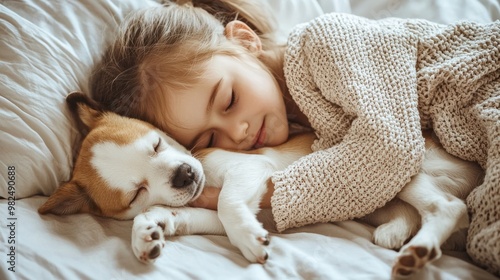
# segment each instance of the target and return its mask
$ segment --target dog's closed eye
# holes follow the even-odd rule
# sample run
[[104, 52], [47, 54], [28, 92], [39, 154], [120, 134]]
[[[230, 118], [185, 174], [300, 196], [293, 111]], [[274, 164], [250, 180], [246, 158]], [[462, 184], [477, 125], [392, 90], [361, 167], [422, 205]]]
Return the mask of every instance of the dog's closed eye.
[[155, 145], [153, 146], [154, 154], [157, 154], [159, 151], [161, 147], [162, 141], [162, 140], [163, 139], [159, 138]]
[[129, 205], [131, 205], [136, 201], [137, 201], [140, 196], [145, 192], [147, 191], [147, 185], [146, 183], [142, 183], [140, 184], [139, 184], [136, 190], [133, 194], [133, 198], [130, 200]]

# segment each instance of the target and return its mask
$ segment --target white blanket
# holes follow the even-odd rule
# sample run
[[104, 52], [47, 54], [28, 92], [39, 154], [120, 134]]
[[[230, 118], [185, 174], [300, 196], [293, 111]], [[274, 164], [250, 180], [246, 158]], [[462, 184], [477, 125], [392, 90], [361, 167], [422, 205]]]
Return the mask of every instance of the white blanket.
[[[79, 138], [64, 102], [67, 93], [74, 90], [86, 91], [91, 67], [100, 56], [116, 25], [130, 10], [156, 5], [155, 1], [117, 0], [81, 1], [24, 0], [20, 1], [2, 1], [0, 5], [0, 153], [0, 243], [0, 279], [389, 279], [391, 266], [397, 252], [376, 246], [369, 241], [373, 228], [355, 221], [311, 225], [271, 235], [270, 258], [265, 265], [249, 264], [225, 236], [188, 236], [171, 238], [163, 255], [152, 265], [144, 265], [136, 260], [130, 248], [131, 221], [118, 221], [86, 215], [56, 216], [39, 216], [36, 210], [47, 198], [41, 195], [50, 195], [61, 181], [69, 179], [72, 161]], [[485, 22], [500, 19], [500, 4], [495, 0], [428, 0], [424, 1], [360, 0], [268, 0], [275, 10], [280, 24], [279, 38], [285, 39], [292, 26], [327, 12], [348, 12], [372, 18], [393, 17], [418, 17], [440, 22], [451, 22], [461, 18]], [[445, 255], [418, 274], [415, 279], [498, 279], [471, 263], [464, 251], [445, 251]], [[272, 229], [270, 212], [260, 214], [268, 229]], [[16, 202], [7, 199], [16, 196]]]
[[[225, 279], [389, 279], [392, 263], [396, 256], [397, 252], [376, 246], [370, 240], [373, 228], [354, 221], [313, 225], [286, 231], [282, 234], [271, 233], [270, 256], [266, 265], [249, 263], [225, 236], [187, 236], [170, 238], [160, 258], [152, 265], [145, 265], [136, 260], [130, 246], [132, 221], [119, 221], [83, 214], [68, 216], [39, 216], [35, 211], [46, 199], [40, 196], [17, 201], [15, 213], [15, 231], [12, 235], [6, 227], [2, 225], [0, 241], [5, 245], [9, 240], [15, 240], [15, 272], [9, 271], [10, 265], [6, 260], [10, 251], [6, 246], [2, 246], [0, 267], [7, 279]], [[445, 251], [443, 257], [419, 273], [415, 279], [496, 279], [495, 277], [467, 261], [465, 252]], [[269, 230], [273, 230], [268, 223], [270, 216], [268, 212], [259, 216]], [[0, 208], [4, 214], [7, 207], [6, 201], [1, 201]], [[11, 222], [2, 215], [2, 223]]]

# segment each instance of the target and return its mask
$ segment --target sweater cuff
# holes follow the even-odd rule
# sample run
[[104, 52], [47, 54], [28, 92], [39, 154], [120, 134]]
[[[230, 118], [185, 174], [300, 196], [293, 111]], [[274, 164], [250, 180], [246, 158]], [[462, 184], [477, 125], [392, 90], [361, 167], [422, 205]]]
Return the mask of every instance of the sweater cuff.
[[295, 213], [293, 205], [296, 205], [296, 200], [298, 196], [294, 195], [297, 191], [291, 188], [292, 185], [288, 182], [286, 174], [284, 171], [278, 171], [273, 174], [272, 179], [273, 184], [274, 182], [274, 192], [271, 198], [272, 213], [276, 224], [276, 228], [279, 233], [289, 228], [301, 226], [295, 222], [297, 218], [298, 213]]

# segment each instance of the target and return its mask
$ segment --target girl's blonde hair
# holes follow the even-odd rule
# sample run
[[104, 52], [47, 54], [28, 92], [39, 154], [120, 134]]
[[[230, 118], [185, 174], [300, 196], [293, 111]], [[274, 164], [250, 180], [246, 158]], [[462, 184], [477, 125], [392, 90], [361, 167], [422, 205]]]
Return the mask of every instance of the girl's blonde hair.
[[[275, 23], [268, 10], [261, 8], [263, 3], [256, 1], [234, 0], [195, 0], [188, 3], [171, 3], [158, 8], [147, 9], [133, 13], [120, 27], [116, 40], [106, 51], [100, 63], [96, 66], [91, 79], [91, 90], [94, 99], [102, 104], [104, 108], [126, 116], [145, 120], [165, 130], [168, 126], [166, 113], [163, 109], [166, 101], [164, 91], [171, 92], [195, 83], [203, 73], [203, 66], [213, 55], [222, 54], [237, 56], [245, 53], [246, 49], [227, 40], [224, 35], [224, 26], [229, 22], [236, 19], [243, 21], [258, 34], [261, 39], [263, 50], [272, 53], [278, 48], [272, 39]], [[264, 64], [271, 63], [272, 59], [263, 58]], [[271, 69], [276, 67], [266, 65]]]

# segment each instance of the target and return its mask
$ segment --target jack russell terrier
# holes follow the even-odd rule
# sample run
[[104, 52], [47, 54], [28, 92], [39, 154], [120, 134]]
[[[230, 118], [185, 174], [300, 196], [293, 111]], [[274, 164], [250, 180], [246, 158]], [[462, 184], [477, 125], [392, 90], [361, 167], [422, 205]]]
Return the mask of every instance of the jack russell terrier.
[[[99, 105], [82, 93], [77, 92], [69, 94], [66, 101], [80, 128], [87, 133], [83, 141], [75, 163], [71, 180], [62, 184], [38, 210], [40, 214], [52, 213], [60, 215], [76, 213], [88, 213], [118, 219], [134, 219], [132, 234], [132, 248], [136, 257], [143, 262], [151, 262], [159, 257], [165, 244], [166, 237], [174, 235], [209, 234], [227, 234], [230, 241], [251, 262], [265, 263], [268, 256], [266, 248], [269, 243], [268, 233], [256, 217], [261, 199], [267, 189], [267, 184], [274, 171], [282, 169], [301, 157], [312, 152], [310, 148], [315, 138], [313, 134], [305, 134], [294, 137], [280, 146], [244, 152], [236, 152], [213, 148], [201, 150], [194, 155], [163, 132], [148, 123], [101, 110]], [[426, 140], [426, 156], [421, 170], [402, 190], [393, 201], [363, 219], [377, 227], [373, 234], [373, 242], [386, 248], [401, 249], [392, 270], [393, 276], [405, 276], [413, 274], [429, 262], [438, 259], [441, 255], [440, 247], [454, 231], [468, 225], [467, 208], [463, 201], [472, 189], [481, 183], [483, 172], [478, 165], [450, 156], [430, 135], [424, 135]], [[184, 206], [198, 198], [205, 185], [221, 186], [217, 211]], [[413, 236], [405, 246], [405, 241]]]

